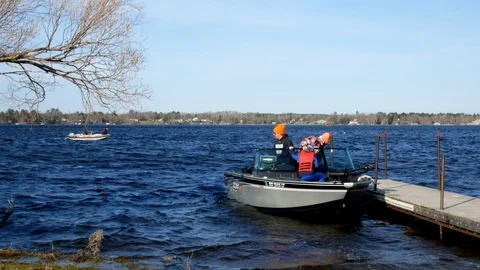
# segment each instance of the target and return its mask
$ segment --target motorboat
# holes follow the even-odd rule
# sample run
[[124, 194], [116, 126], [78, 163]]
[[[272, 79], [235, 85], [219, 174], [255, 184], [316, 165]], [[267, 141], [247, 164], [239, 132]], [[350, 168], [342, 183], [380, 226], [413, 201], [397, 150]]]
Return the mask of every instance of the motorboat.
[[265, 212], [283, 214], [308, 214], [312, 213], [337, 215], [346, 210], [358, 211], [362, 203], [364, 193], [373, 178], [366, 174], [372, 167], [371, 165], [361, 166], [353, 163], [349, 151], [345, 148], [321, 148], [316, 155], [321, 165], [321, 169], [326, 177], [324, 182], [313, 182], [301, 181], [297, 172], [297, 164], [291, 157], [290, 150], [266, 149], [260, 149], [255, 152], [254, 164], [241, 170], [224, 172], [227, 197]]
[[111, 134], [102, 134], [86, 133], [88, 134], [82, 133], [75, 134], [73, 133], [69, 133], [65, 139], [71, 140], [82, 141], [95, 141], [107, 139], [110, 135]]

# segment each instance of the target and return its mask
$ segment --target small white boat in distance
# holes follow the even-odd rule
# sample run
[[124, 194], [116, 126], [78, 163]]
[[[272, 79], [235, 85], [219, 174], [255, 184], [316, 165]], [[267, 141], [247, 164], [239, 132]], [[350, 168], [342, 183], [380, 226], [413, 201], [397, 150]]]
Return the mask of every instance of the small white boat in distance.
[[111, 134], [84, 134], [78, 133], [80, 134], [69, 133], [65, 139], [71, 140], [82, 141], [94, 141], [107, 139], [110, 135]]

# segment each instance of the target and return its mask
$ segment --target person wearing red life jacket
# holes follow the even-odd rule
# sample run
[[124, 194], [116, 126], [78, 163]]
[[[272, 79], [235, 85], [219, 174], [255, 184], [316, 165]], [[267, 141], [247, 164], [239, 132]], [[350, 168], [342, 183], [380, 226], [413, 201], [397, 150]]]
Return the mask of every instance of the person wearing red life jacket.
[[318, 171], [319, 166], [319, 162], [316, 153], [323, 147], [330, 142], [331, 133], [324, 133], [318, 137], [311, 136], [304, 139], [302, 141], [300, 144], [301, 149], [298, 155], [294, 153], [291, 154], [293, 159], [295, 159], [298, 163], [298, 175], [302, 181], [313, 181], [324, 182], [326, 177], [324, 173]]

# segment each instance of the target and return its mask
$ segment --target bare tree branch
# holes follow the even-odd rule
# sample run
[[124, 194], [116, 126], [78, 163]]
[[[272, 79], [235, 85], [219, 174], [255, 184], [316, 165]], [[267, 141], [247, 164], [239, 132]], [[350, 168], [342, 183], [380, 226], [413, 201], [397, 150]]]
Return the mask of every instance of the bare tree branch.
[[140, 99], [150, 97], [150, 91], [137, 78], [138, 73], [144, 66], [144, 50], [132, 29], [140, 23], [143, 8], [128, 0], [0, 0], [0, 63], [4, 63], [8, 69], [0, 73], [12, 83], [7, 92], [9, 99], [35, 106], [44, 100], [48, 91], [54, 89], [59, 82], [67, 82], [75, 85], [81, 94], [83, 104], [87, 112], [91, 112], [95, 104], [111, 110], [119, 106], [126, 108], [137, 105]]

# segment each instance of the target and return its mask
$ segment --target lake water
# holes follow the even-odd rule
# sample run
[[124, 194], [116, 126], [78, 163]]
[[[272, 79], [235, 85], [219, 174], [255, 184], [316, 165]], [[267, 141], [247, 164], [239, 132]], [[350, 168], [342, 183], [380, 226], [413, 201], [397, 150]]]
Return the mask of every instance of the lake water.
[[[101, 256], [106, 259], [124, 256], [143, 266], [154, 269], [182, 269], [189, 256], [191, 269], [237, 269], [297, 267], [301, 269], [316, 266], [337, 269], [365, 268], [382, 269], [451, 269], [480, 269], [480, 252], [476, 249], [449, 245], [420, 234], [412, 234], [410, 227], [364, 213], [358, 222], [351, 224], [336, 223], [314, 224], [284, 217], [268, 215], [230, 200], [226, 196], [222, 171], [244, 167], [252, 162], [254, 149], [273, 146], [272, 125], [243, 126], [108, 126], [111, 136], [108, 140], [85, 142], [64, 140], [69, 132], [82, 132], [82, 126], [22, 126], [0, 125], [0, 209], [6, 209], [8, 199], [15, 199], [15, 211], [5, 226], [0, 228], [0, 249], [33, 250], [50, 251], [52, 246], [64, 253], [74, 253], [86, 247], [88, 235], [101, 228], [105, 236], [102, 246]], [[446, 158], [446, 190], [480, 198], [478, 180], [480, 170], [480, 126], [305, 126], [287, 125], [287, 131], [297, 147], [302, 138], [328, 131], [334, 133], [334, 146], [350, 148], [355, 163], [375, 163], [376, 133], [388, 132], [388, 178], [429, 187], [437, 188], [437, 146], [436, 131], [441, 133], [441, 149]], [[91, 126], [94, 131], [101, 132], [104, 126]], [[173, 256], [171, 261], [161, 260], [166, 256]], [[381, 178], [385, 171], [379, 170]]]

